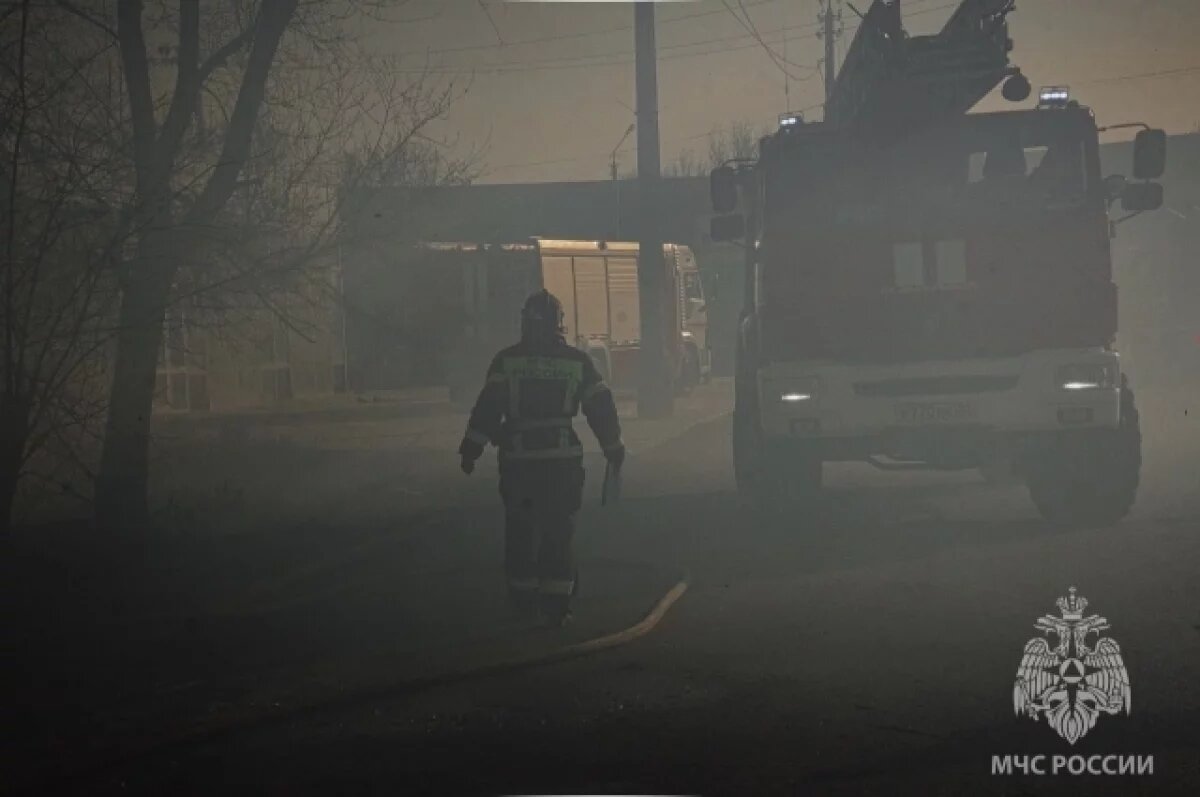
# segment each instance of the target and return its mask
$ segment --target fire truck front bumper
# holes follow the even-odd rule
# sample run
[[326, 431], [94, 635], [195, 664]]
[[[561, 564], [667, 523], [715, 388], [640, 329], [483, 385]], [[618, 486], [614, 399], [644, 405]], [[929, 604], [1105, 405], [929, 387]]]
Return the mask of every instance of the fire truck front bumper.
[[943, 464], [947, 467], [969, 467], [1049, 435], [1072, 434], [1118, 426], [1120, 411], [1120, 367], [1116, 353], [1098, 348], [1039, 351], [1018, 357], [875, 365], [804, 362], [772, 364], [760, 370], [758, 388], [762, 429], [769, 441], [802, 443], [826, 460], [861, 460], [880, 455], [902, 460]]

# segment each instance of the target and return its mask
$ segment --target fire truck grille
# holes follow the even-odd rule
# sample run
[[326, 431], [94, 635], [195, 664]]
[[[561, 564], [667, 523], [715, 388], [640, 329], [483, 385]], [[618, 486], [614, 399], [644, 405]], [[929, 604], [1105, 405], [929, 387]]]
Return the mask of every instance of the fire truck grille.
[[989, 376], [944, 376], [921, 378], [895, 379], [855, 383], [853, 387], [856, 395], [863, 397], [896, 397], [970, 394], [1005, 391], [1014, 388], [1018, 381], [1018, 376]]

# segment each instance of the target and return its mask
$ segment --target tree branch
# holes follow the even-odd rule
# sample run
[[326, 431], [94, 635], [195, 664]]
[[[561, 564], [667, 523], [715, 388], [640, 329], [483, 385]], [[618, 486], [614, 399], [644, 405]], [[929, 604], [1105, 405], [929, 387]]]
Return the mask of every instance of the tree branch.
[[215, 216], [234, 190], [240, 170], [248, 157], [256, 120], [265, 94], [266, 83], [281, 39], [296, 11], [298, 0], [272, 0], [262, 4], [254, 24], [254, 35], [248, 61], [219, 158], [212, 174], [186, 219], [189, 224], [207, 223]]
[[169, 175], [178, 153], [179, 147], [194, 112], [199, 91], [199, 0], [179, 0], [180, 17], [178, 61], [176, 81], [172, 99], [164, 122], [156, 149], [155, 158], [156, 180], [164, 179]]
[[5, 248], [4, 332], [5, 336], [4, 361], [4, 388], [13, 399], [21, 394], [21, 375], [19, 370], [13, 321], [15, 282], [16, 229], [18, 185], [20, 180], [21, 150], [29, 114], [26, 79], [26, 63], [30, 0], [24, 0], [21, 6], [21, 14], [17, 72], [18, 79], [17, 90], [20, 112], [13, 141], [9, 168], [7, 206], [8, 213]]
[[100, 30], [115, 40], [119, 39], [117, 30], [116, 30], [77, 6], [68, 0], [57, 0], [57, 4], [60, 8], [68, 13], [81, 19]]
[[198, 78], [200, 83], [204, 83], [213, 72], [222, 66], [232, 55], [246, 46], [252, 39], [254, 31], [253, 27], [248, 27], [232, 39], [211, 54], [199, 67]]
[[143, 3], [139, 0], [118, 0], [117, 10], [118, 24], [118, 42], [129, 95], [134, 136], [133, 148], [139, 193], [143, 193], [143, 200], [148, 199], [144, 194], [149, 188], [154, 164], [153, 153], [157, 134], [149, 76], [149, 69], [142, 23]]

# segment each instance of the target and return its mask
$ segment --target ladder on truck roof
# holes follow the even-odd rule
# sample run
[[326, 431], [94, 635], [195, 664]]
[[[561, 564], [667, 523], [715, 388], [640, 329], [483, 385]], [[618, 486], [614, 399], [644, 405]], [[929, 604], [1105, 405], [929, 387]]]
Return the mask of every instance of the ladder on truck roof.
[[1007, 77], [1019, 71], [1008, 62], [1011, 48], [1006, 19], [1016, 0], [964, 0], [938, 34], [910, 37], [903, 28], [900, 0], [874, 0], [852, 41], [826, 107], [825, 122], [833, 128], [867, 128], [884, 131], [919, 126], [939, 118], [966, 113]]

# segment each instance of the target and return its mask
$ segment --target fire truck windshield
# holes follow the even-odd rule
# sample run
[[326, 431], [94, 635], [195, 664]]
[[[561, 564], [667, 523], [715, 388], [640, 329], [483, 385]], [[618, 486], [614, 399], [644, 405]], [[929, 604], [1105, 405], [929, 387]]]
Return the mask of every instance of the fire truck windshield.
[[1053, 214], [1090, 207], [1100, 188], [1098, 175], [1092, 172], [1087, 126], [1069, 123], [1079, 118], [1065, 115], [1062, 122], [1051, 113], [1012, 113], [964, 117], [951, 124], [903, 139], [884, 142], [824, 136], [791, 142], [778, 153], [779, 164], [766, 168], [766, 225], [779, 228], [814, 227], [824, 230], [870, 227], [914, 230], [935, 223], [1019, 222], [1031, 215]]

